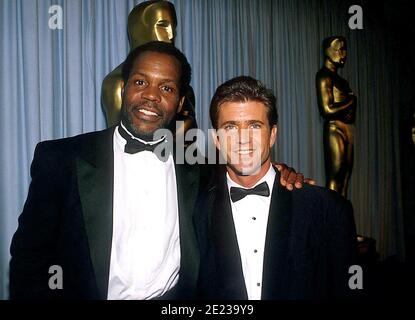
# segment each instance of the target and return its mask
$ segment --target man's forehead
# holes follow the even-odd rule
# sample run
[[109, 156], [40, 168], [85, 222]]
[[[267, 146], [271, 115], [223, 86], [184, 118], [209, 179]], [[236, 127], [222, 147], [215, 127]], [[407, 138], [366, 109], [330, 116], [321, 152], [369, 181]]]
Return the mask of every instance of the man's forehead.
[[265, 103], [260, 101], [254, 100], [245, 100], [241, 101], [237, 100], [235, 101], [226, 101], [222, 103], [219, 107], [219, 111], [222, 110], [238, 109], [239, 111], [244, 112], [254, 111], [259, 112], [259, 110], [265, 109], [266, 107]]
[[261, 122], [267, 117], [267, 110], [265, 104], [261, 102], [257, 101], [253, 101], [249, 100], [244, 102], [226, 102], [222, 104], [219, 108], [219, 119], [223, 121], [230, 121], [243, 123], [256, 121]]

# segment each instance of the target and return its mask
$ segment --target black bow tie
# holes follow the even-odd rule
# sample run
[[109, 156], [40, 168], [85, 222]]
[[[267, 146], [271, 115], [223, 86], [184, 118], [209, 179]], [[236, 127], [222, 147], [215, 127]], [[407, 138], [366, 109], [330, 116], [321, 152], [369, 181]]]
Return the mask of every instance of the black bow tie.
[[[118, 130], [120, 134], [127, 142], [124, 149], [124, 152], [130, 154], [134, 154], [143, 151], [147, 151], [154, 152], [155, 148], [162, 143], [166, 142], [165, 138], [154, 144], [146, 144], [136, 139], [133, 139], [124, 129], [121, 125], [118, 125]], [[160, 156], [164, 157], [165, 153], [165, 149], [163, 149]], [[159, 155], [156, 154], [159, 158], [161, 160], [159, 156]]]
[[247, 189], [236, 187], [231, 187], [230, 190], [230, 195], [232, 202], [234, 202], [238, 201], [251, 194], [257, 195], [264, 196], [268, 197], [270, 194], [269, 188], [267, 183], [265, 182], [264, 182], [251, 189]]

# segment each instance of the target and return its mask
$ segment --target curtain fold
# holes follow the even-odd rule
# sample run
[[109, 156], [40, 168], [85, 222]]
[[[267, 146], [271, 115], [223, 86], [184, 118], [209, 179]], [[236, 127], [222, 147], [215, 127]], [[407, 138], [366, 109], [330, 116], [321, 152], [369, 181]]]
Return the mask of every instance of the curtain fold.
[[[279, 122], [277, 145], [273, 154], [275, 159], [288, 164], [324, 185], [324, 165], [322, 138], [322, 125], [317, 106], [314, 78], [322, 63], [321, 42], [325, 37], [338, 34], [346, 36], [348, 43], [348, 60], [342, 73], [358, 96], [358, 105], [355, 140], [355, 159], [349, 194], [354, 207], [358, 232], [375, 239], [382, 258], [394, 255], [403, 256], [401, 199], [397, 110], [400, 103], [400, 86], [398, 80], [399, 58], [392, 45], [391, 34], [384, 33], [380, 24], [374, 19], [364, 20], [364, 30], [354, 30], [347, 28], [349, 2], [314, 0], [174, 0], [178, 21], [176, 44], [186, 55], [193, 68], [192, 84], [196, 97], [196, 114], [199, 127], [206, 131], [210, 128], [209, 111], [210, 100], [217, 86], [234, 76], [243, 74], [254, 76], [273, 88], [278, 98]], [[17, 219], [23, 207], [30, 181], [29, 169], [35, 146], [40, 141], [65, 137], [105, 128], [105, 117], [100, 102], [101, 83], [104, 77], [124, 60], [129, 50], [126, 24], [128, 14], [139, 1], [107, 0], [0, 0], [0, 135], [3, 141], [0, 158], [0, 299], [7, 298], [9, 250], [11, 238], [17, 227]], [[63, 30], [51, 30], [48, 26], [50, 5], [60, 5], [63, 10]]]

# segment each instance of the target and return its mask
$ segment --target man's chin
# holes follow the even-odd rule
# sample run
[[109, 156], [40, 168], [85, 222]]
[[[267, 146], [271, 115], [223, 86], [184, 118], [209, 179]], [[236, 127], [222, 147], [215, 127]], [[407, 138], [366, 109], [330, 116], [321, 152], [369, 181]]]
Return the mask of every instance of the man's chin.
[[261, 167], [260, 165], [256, 165], [252, 164], [253, 165], [237, 166], [230, 166], [235, 173], [240, 176], [251, 176], [259, 174]]
[[137, 129], [136, 127], [130, 126], [126, 126], [127, 129], [137, 138], [141, 139], [145, 141], [150, 141], [154, 140], [154, 134], [159, 128], [149, 129], [145, 130], [141, 129]]

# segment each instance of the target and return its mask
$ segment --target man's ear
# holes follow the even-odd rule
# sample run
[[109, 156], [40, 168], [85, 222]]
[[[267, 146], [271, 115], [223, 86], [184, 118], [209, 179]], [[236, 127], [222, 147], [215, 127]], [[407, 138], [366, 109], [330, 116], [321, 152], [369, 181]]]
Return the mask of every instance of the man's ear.
[[277, 137], [277, 125], [275, 125], [271, 128], [270, 143], [270, 148], [272, 148], [276, 141]]
[[183, 107], [185, 99], [186, 99], [186, 96], [182, 96], [184, 97], [181, 97], [179, 101], [179, 105], [177, 109], [176, 113], [180, 113]]

